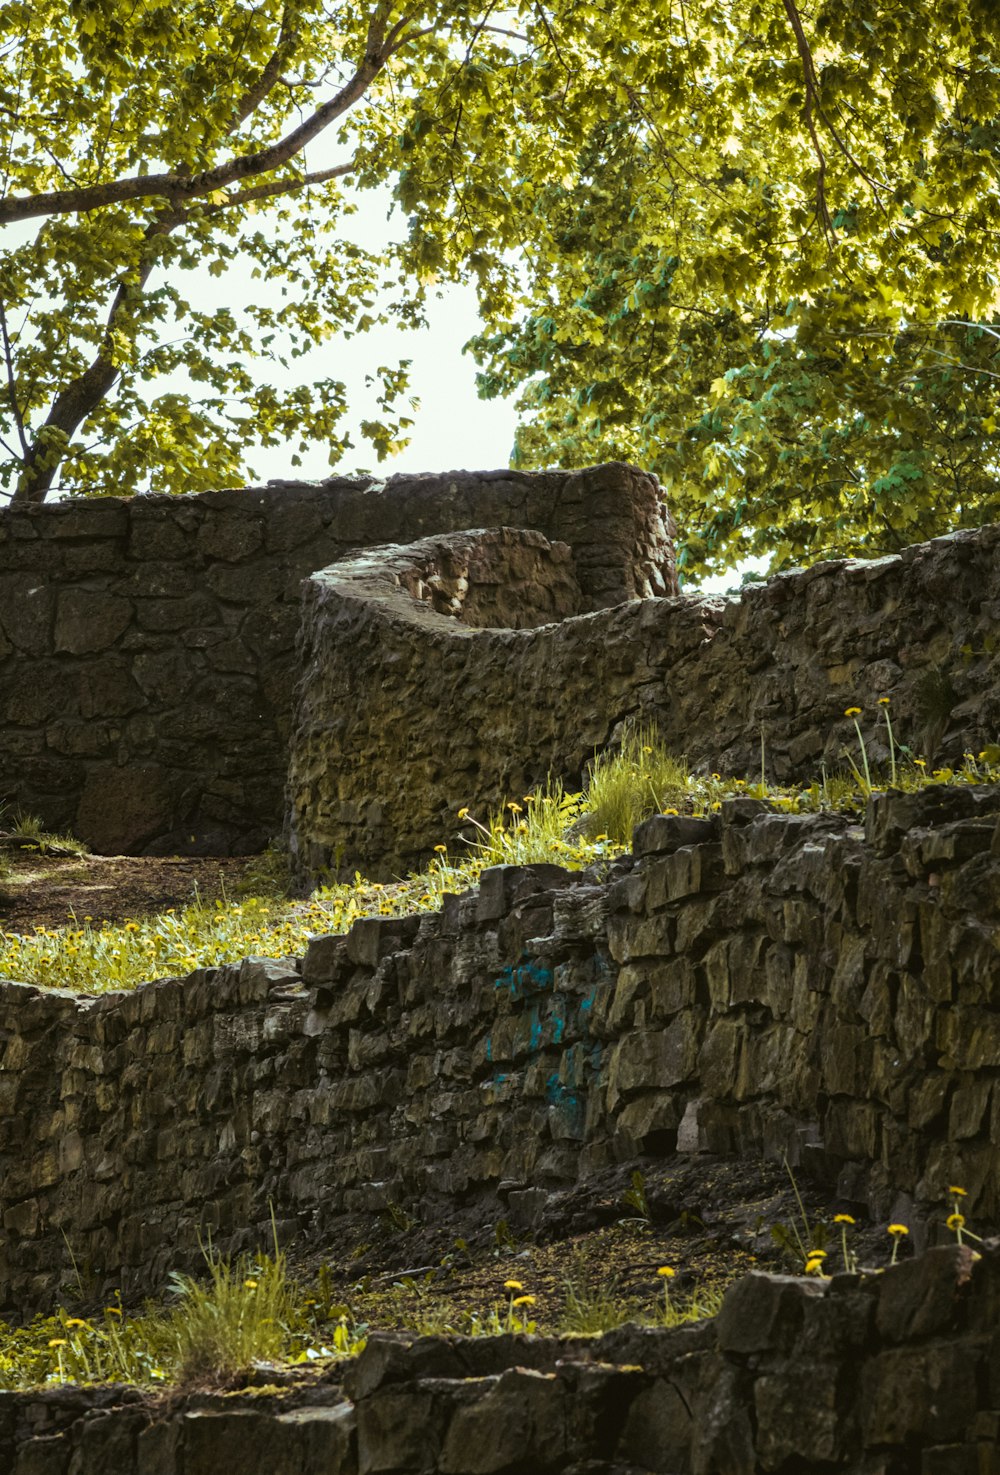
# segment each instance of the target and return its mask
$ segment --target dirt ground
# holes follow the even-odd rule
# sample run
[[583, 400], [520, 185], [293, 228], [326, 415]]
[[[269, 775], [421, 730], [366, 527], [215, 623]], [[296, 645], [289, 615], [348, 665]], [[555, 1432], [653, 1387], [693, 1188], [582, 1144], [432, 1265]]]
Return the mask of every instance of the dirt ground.
[[206, 858], [60, 856], [6, 847], [0, 853], [5, 874], [0, 874], [0, 931], [30, 934], [37, 927], [55, 928], [89, 918], [95, 923], [118, 922], [188, 905], [198, 896], [207, 901], [237, 893], [258, 857]]

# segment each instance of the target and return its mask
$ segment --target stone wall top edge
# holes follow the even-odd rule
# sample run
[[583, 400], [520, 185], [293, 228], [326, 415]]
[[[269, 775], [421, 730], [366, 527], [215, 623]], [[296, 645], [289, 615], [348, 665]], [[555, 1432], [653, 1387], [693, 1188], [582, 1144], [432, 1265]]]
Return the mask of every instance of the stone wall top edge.
[[[663, 854], [718, 844], [727, 830], [759, 833], [758, 853], [750, 868], [798, 843], [830, 847], [839, 852], [846, 843], [883, 855], [898, 851], [907, 832], [934, 830], [960, 822], [995, 818], [1000, 812], [1000, 785], [974, 786], [931, 785], [922, 791], [874, 791], [864, 813], [827, 812], [804, 814], [789, 813], [752, 798], [725, 799], [719, 812], [697, 821], [688, 816], [653, 815], [635, 829], [632, 849], [617, 859], [622, 870], [595, 884], [612, 888], [625, 872]], [[160, 992], [194, 996], [208, 1014], [248, 1000], [226, 990], [226, 981], [236, 990], [246, 969], [263, 968], [260, 984], [264, 991], [287, 986], [289, 973], [271, 977], [269, 970], [282, 964], [295, 964], [292, 970], [308, 989], [312, 981], [306, 953], [311, 949], [325, 956], [332, 938], [354, 964], [374, 965], [392, 954], [410, 952], [413, 942], [450, 926], [446, 908], [440, 912], [360, 916], [346, 933], [315, 933], [304, 953], [292, 960], [250, 955], [186, 974], [153, 978], [132, 988], [95, 993], [43, 987], [0, 977], [0, 1004], [35, 1005], [55, 1015], [68, 1007], [84, 1010], [136, 1006], [138, 998]], [[454, 903], [476, 900], [474, 918], [459, 925], [477, 930], [483, 923], [494, 925], [515, 903], [577, 886], [594, 886], [594, 875], [544, 862], [496, 865], [484, 871], [479, 885], [454, 896]], [[695, 837], [690, 826], [703, 827]]]
[[129, 514], [154, 509], [194, 506], [236, 508], [254, 499], [279, 502], [290, 494], [327, 499], [342, 494], [364, 495], [373, 498], [401, 498], [411, 493], [446, 487], [456, 481], [465, 486], [503, 482], [526, 487], [562, 482], [599, 473], [618, 473], [624, 479], [635, 479], [656, 484], [656, 478], [641, 468], [613, 461], [580, 470], [550, 469], [529, 472], [506, 467], [493, 470], [456, 469], [442, 472], [398, 472], [383, 478], [371, 475], [339, 476], [316, 480], [272, 479], [265, 483], [213, 489], [203, 492], [176, 494], [165, 493], [68, 497], [34, 506], [11, 506], [0, 508], [0, 524], [11, 518], [60, 518], [85, 509], [124, 508]]

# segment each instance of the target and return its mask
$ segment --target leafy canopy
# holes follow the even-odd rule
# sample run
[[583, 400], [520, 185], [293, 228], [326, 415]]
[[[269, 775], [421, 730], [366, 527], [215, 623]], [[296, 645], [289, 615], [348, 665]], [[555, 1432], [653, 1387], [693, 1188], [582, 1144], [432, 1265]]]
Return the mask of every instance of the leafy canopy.
[[[659, 473], [686, 538], [681, 557], [687, 568], [727, 566], [748, 555], [769, 554], [778, 566], [831, 554], [886, 550], [997, 514], [1000, 220], [1000, 11], [988, 0], [823, 2], [801, 13], [790, 0], [657, 0], [642, 7], [609, 1], [554, 7], [546, 35], [533, 28], [515, 88], [502, 72], [469, 72], [435, 127], [435, 142], [403, 180], [417, 257], [454, 274], [517, 253], [505, 276], [509, 296], [485, 293], [487, 328], [476, 341], [484, 394], [519, 392], [523, 416], [516, 454], [522, 464], [582, 464], [610, 455], [640, 462]], [[489, 136], [477, 153], [465, 148], [450, 118], [485, 109], [491, 100]]]
[[[515, 0], [509, 5], [353, 3], [82, 0], [79, 5], [14, 3], [0, 10], [0, 136], [5, 162], [0, 224], [13, 240], [0, 261], [7, 396], [0, 410], [8, 486], [41, 497], [57, 475], [68, 488], [191, 490], [237, 476], [252, 444], [322, 439], [342, 455], [343, 387], [331, 380], [278, 393], [252, 360], [298, 356], [330, 334], [361, 331], [381, 315], [418, 323], [425, 295], [443, 277], [476, 281], [486, 326], [476, 341], [483, 394], [518, 392], [524, 416], [516, 453], [523, 465], [627, 457], [658, 471], [684, 533], [688, 571], [766, 552], [779, 565], [832, 553], [878, 551], [998, 514], [996, 386], [1000, 380], [998, 177], [1000, 170], [1000, 16], [991, 0], [823, 0], [804, 12], [791, 0]], [[352, 191], [389, 181], [410, 224], [402, 249], [366, 254], [343, 237]], [[380, 453], [392, 452], [405, 432], [406, 366], [382, 370], [382, 418], [365, 429]], [[223, 300], [228, 270], [239, 261], [286, 291], [280, 308]], [[184, 297], [185, 271], [206, 266], [220, 276], [220, 305], [197, 311]]]

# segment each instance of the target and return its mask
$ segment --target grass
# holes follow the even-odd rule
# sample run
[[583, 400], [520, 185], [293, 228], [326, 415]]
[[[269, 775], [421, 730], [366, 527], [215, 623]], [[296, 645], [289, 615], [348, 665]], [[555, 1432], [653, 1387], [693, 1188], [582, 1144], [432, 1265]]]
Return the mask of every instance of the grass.
[[583, 1277], [567, 1280], [562, 1301], [540, 1316], [530, 1288], [515, 1280], [498, 1281], [493, 1299], [482, 1305], [460, 1304], [445, 1292], [435, 1293], [433, 1273], [403, 1277], [380, 1291], [361, 1281], [338, 1299], [326, 1267], [311, 1286], [294, 1281], [281, 1252], [229, 1261], [206, 1249], [205, 1277], [173, 1276], [171, 1298], [160, 1304], [149, 1302], [133, 1315], [118, 1300], [91, 1317], [71, 1315], [64, 1309], [15, 1329], [0, 1322], [0, 1389], [21, 1389], [54, 1384], [126, 1383], [149, 1389], [233, 1387], [258, 1370], [330, 1365], [361, 1351], [371, 1330], [404, 1330], [420, 1335], [498, 1336], [509, 1332], [591, 1336], [627, 1323], [671, 1327], [716, 1314], [724, 1291], [718, 1288], [666, 1301], [659, 1285], [651, 1285], [646, 1296], [623, 1296], [615, 1284], [588, 1287]]
[[282, 860], [269, 853], [248, 881], [260, 893], [208, 904], [198, 901], [184, 909], [114, 925], [99, 923], [89, 916], [61, 928], [37, 927], [32, 935], [0, 933], [0, 976], [46, 987], [59, 987], [92, 993], [134, 988], [142, 983], [256, 956], [279, 958], [301, 953], [314, 935], [346, 932], [359, 917], [404, 915], [439, 909], [443, 895], [475, 887], [485, 867], [506, 863], [554, 862], [574, 870], [608, 862], [628, 846], [636, 823], [657, 810], [701, 816], [717, 811], [726, 799], [744, 796], [764, 800], [778, 813], [861, 812], [873, 787], [888, 787], [894, 773], [896, 790], [915, 791], [937, 784], [1000, 783], [1000, 746], [966, 757], [960, 767], [933, 770], [894, 741], [890, 775], [873, 772], [862, 749], [863, 764], [805, 785], [781, 786], [758, 780], [692, 773], [684, 762], [668, 753], [651, 729], [638, 727], [626, 733], [619, 752], [596, 756], [583, 793], [568, 793], [556, 782], [480, 820], [463, 807], [455, 819], [467, 831], [456, 854], [442, 841], [426, 869], [391, 884], [370, 882], [357, 873], [353, 881], [320, 887], [307, 902], [291, 902], [282, 896]]
[[52, 833], [44, 829], [41, 819], [35, 815], [18, 810], [14, 812], [10, 826], [6, 833], [19, 843], [17, 848], [35, 850], [41, 854], [53, 854], [86, 856], [89, 852], [87, 846], [72, 835]]

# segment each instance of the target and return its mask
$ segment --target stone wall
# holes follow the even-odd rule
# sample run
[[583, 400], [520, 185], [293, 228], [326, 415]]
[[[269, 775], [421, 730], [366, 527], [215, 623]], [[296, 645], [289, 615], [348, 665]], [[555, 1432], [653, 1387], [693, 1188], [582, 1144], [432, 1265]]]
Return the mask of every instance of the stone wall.
[[386, 876], [407, 870], [454, 833], [456, 809], [467, 804], [477, 813], [522, 795], [553, 773], [575, 786], [592, 754], [617, 740], [625, 720], [653, 720], [670, 748], [700, 767], [736, 775], [760, 773], [762, 739], [768, 777], [808, 781], [845, 766], [844, 748], [860, 763], [849, 707], [860, 706], [871, 762], [887, 759], [886, 736], [877, 701], [888, 696], [897, 737], [934, 764], [997, 741], [1000, 728], [1000, 526], [954, 534], [873, 562], [830, 562], [749, 588], [737, 597], [652, 599], [561, 619], [532, 629], [473, 629], [414, 600], [406, 568], [427, 562], [428, 548], [374, 550], [364, 559], [324, 570], [307, 583], [304, 599], [302, 665], [289, 768], [289, 838], [303, 881], [331, 866]]
[[[618, 465], [572, 473], [491, 473], [330, 481], [321, 485], [287, 484], [189, 497], [102, 498], [0, 512], [0, 799], [40, 815], [49, 827], [70, 829], [98, 851], [225, 852], [258, 849], [280, 829], [302, 578], [362, 547], [486, 524], [536, 529], [572, 550], [563, 565], [573, 608], [593, 609], [677, 587], [663, 509], [654, 479]], [[474, 577], [474, 597], [486, 598], [487, 583]]]
[[731, 1288], [715, 1322], [669, 1331], [625, 1327], [597, 1338], [372, 1338], [356, 1363], [273, 1396], [204, 1394], [164, 1404], [128, 1389], [61, 1389], [0, 1395], [0, 1468], [16, 1475], [213, 1475], [222, 1467], [270, 1475], [640, 1475], [752, 1475], [821, 1471], [858, 1475], [997, 1475], [1000, 1465], [1000, 1257], [995, 1241], [978, 1258], [966, 1247], [941, 1248], [875, 1276], [840, 1275], [828, 1282], [751, 1274]]
[[446, 900], [442, 913], [357, 922], [348, 936], [316, 938], [301, 963], [258, 960], [90, 999], [11, 983], [0, 985], [0, 1309], [47, 1305], [70, 1270], [68, 1245], [98, 1293], [119, 1286], [129, 1298], [159, 1289], [171, 1268], [197, 1266], [199, 1232], [225, 1251], [265, 1244], [273, 1202], [283, 1243], [334, 1236], [338, 1214], [414, 1206], [424, 1220], [457, 1207], [530, 1225], [548, 1197], [616, 1161], [701, 1151], [782, 1157], [826, 1181], [844, 1203], [908, 1223], [918, 1246], [942, 1223], [951, 1182], [966, 1187], [972, 1224], [1000, 1223], [1000, 942], [994, 922], [1000, 883], [1000, 788], [937, 788], [872, 800], [864, 826], [844, 816], [778, 816], [753, 801], [730, 801], [711, 820], [658, 816], [636, 831], [636, 849], [605, 878], [543, 866], [489, 870], [479, 890]]

